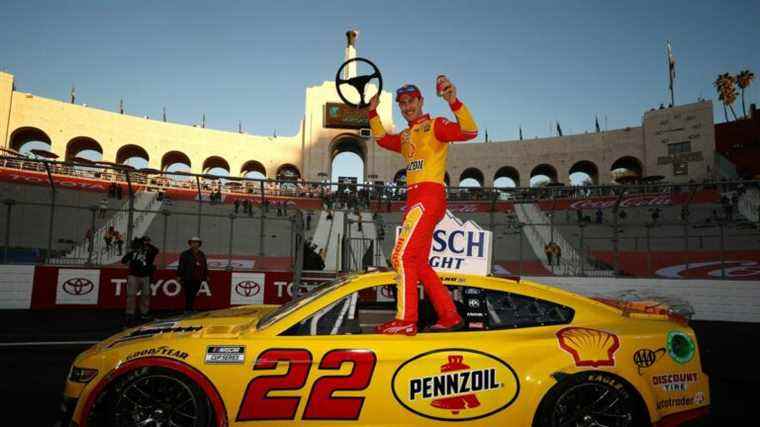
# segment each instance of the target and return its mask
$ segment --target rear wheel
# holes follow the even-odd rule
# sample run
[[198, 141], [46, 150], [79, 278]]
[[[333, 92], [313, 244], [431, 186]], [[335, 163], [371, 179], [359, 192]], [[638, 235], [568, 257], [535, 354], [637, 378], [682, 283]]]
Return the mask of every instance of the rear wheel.
[[169, 369], [152, 367], [136, 369], [116, 380], [97, 400], [90, 415], [88, 425], [124, 427], [130, 426], [161, 427], [210, 427], [213, 419], [210, 402], [203, 392], [194, 382], [183, 375]]
[[587, 372], [570, 376], [564, 379], [550, 390], [540, 404], [532, 427], [635, 427], [648, 425], [648, 417], [644, 409], [639, 396], [629, 385], [619, 378], [613, 375], [601, 372]]

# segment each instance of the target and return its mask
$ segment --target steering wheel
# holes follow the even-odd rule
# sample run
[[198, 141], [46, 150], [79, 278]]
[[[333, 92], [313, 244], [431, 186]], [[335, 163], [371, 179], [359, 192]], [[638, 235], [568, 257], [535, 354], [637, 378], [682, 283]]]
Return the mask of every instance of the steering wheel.
[[[339, 68], [336, 74], [335, 81], [338, 94], [343, 102], [355, 108], [365, 108], [370, 104], [365, 101], [365, 93], [366, 85], [372, 80], [376, 78], [379, 82], [378, 94], [382, 91], [382, 77], [379, 69], [374, 63], [367, 59], [358, 57], [345, 61]], [[373, 69], [373, 73], [369, 75], [361, 75], [345, 79], [341, 77], [343, 69], [352, 62], [363, 62], [369, 64]], [[360, 103], [356, 104], [348, 101], [341, 90], [341, 85], [348, 84], [355, 88], [360, 96]]]

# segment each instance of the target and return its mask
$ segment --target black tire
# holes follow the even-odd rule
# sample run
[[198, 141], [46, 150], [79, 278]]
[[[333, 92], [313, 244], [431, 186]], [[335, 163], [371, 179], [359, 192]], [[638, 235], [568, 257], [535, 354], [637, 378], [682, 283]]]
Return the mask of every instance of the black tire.
[[533, 422], [533, 427], [595, 427], [599, 425], [609, 427], [631, 427], [650, 426], [648, 414], [641, 398], [629, 383], [614, 375], [603, 372], [590, 371], [566, 376], [547, 393], [540, 403]]
[[210, 401], [198, 385], [184, 375], [167, 368], [151, 367], [135, 369], [117, 379], [98, 397], [88, 418], [88, 426], [103, 427], [131, 427], [139, 425], [149, 427], [212, 427], [214, 419]]

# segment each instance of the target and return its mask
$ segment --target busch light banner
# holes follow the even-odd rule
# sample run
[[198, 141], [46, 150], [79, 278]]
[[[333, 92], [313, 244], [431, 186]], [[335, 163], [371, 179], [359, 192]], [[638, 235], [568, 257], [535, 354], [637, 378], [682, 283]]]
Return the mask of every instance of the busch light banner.
[[[462, 222], [448, 210], [443, 218], [436, 226], [429, 256], [429, 263], [436, 272], [454, 272], [479, 275], [488, 275], [491, 271], [492, 232], [482, 228], [472, 221]], [[400, 233], [401, 228], [399, 225], [396, 229], [396, 240]]]

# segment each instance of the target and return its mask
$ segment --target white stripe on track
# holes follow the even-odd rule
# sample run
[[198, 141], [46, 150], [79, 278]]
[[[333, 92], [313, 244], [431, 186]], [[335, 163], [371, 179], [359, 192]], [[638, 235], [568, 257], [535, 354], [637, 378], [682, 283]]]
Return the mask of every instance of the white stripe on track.
[[37, 346], [44, 346], [67, 345], [91, 345], [97, 343], [101, 341], [40, 341], [36, 342], [0, 342], [0, 347], [14, 347]]

